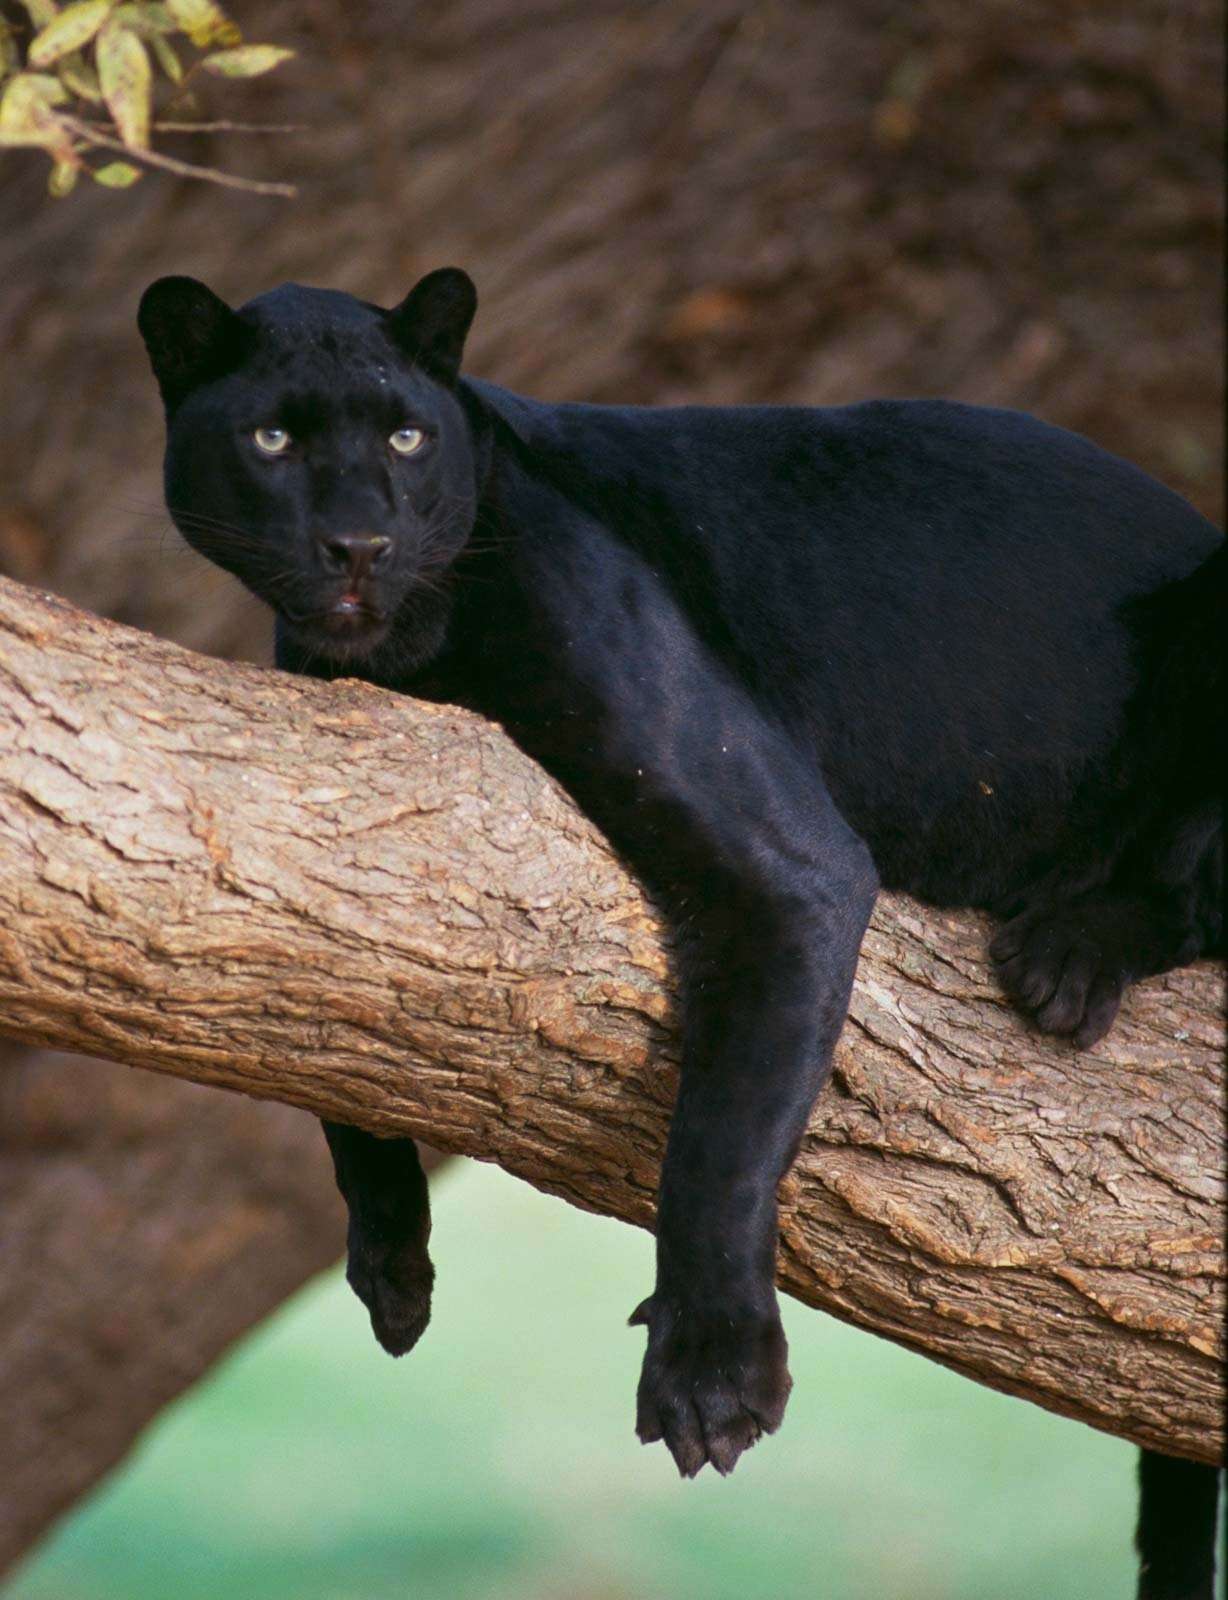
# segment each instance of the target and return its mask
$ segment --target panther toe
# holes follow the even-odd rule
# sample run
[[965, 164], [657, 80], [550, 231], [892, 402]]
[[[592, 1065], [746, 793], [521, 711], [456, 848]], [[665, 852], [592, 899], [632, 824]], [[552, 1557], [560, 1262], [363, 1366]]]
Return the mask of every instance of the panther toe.
[[391, 1249], [351, 1241], [346, 1277], [350, 1287], [368, 1310], [374, 1335], [385, 1351], [394, 1356], [404, 1355], [415, 1346], [429, 1324], [434, 1271], [428, 1257], [417, 1248]]
[[709, 1463], [721, 1476], [731, 1472], [742, 1455], [763, 1435], [779, 1428], [791, 1386], [785, 1337], [776, 1310], [759, 1315], [737, 1317], [715, 1312], [699, 1312], [656, 1294], [639, 1307], [630, 1321], [647, 1325], [650, 1339], [637, 1394], [637, 1434], [643, 1443], [664, 1441], [682, 1477], [693, 1477]]

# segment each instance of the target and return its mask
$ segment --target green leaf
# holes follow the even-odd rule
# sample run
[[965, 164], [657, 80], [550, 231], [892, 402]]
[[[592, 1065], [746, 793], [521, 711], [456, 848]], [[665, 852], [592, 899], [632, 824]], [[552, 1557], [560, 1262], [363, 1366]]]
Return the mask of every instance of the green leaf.
[[24, 7], [36, 29], [40, 29], [49, 25], [58, 13], [58, 5], [55, 0], [21, 0]]
[[179, 31], [179, 25], [171, 15], [167, 6], [154, 0], [137, 0], [137, 3], [126, 3], [117, 6], [114, 12], [115, 20], [122, 25], [131, 28], [142, 37], [152, 39], [164, 34], [172, 34]]
[[171, 81], [177, 84], [182, 82], [184, 75], [183, 68], [175, 51], [165, 38], [155, 35], [149, 41], [158, 62]]
[[208, 71], [229, 78], [249, 78], [268, 72], [295, 54], [294, 50], [268, 45], [250, 45], [214, 53], [203, 58], [200, 65]]
[[65, 103], [69, 97], [58, 75], [25, 71], [13, 79], [9, 87], [9, 92], [17, 91], [19, 84], [23, 93], [32, 99], [36, 99], [49, 106]]
[[104, 27], [97, 38], [96, 55], [101, 90], [123, 142], [131, 148], [148, 148], [152, 90], [152, 70], [144, 45], [133, 31], [116, 24], [113, 18]]
[[67, 100], [69, 96], [57, 77], [47, 75], [22, 72], [10, 79], [0, 99], [0, 145], [62, 148], [69, 143], [67, 135], [50, 108]]
[[13, 31], [9, 24], [0, 17], [0, 82], [19, 70], [21, 63], [20, 54]]
[[79, 49], [89, 42], [103, 25], [111, 8], [112, 0], [76, 0], [44, 27], [30, 43], [27, 58], [29, 65], [35, 67], [48, 66], [62, 56]]
[[214, 0], [166, 0], [167, 10], [182, 29], [187, 32], [193, 44], [203, 50], [214, 44], [225, 47], [238, 46], [241, 41], [241, 32]]
[[130, 186], [142, 176], [142, 170], [125, 161], [114, 161], [92, 171], [91, 175], [95, 181], [104, 186], [116, 188], [125, 188]]
[[58, 76], [63, 84], [74, 94], [93, 103], [102, 103], [102, 95], [97, 74], [80, 53], [74, 53], [61, 59], [57, 67]]
[[79, 163], [74, 160], [57, 160], [52, 169], [48, 182], [48, 194], [54, 198], [62, 198], [68, 195], [76, 185], [79, 173]]

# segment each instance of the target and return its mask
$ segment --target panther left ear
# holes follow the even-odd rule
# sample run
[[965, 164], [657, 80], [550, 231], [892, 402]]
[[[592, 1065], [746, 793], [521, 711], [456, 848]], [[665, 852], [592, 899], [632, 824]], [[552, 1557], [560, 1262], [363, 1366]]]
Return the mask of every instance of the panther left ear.
[[243, 326], [234, 310], [202, 283], [186, 276], [171, 276], [158, 279], [145, 290], [138, 311], [138, 324], [167, 409], [172, 410], [193, 388], [227, 370], [241, 355]]
[[465, 340], [477, 308], [477, 293], [472, 281], [463, 270], [450, 267], [436, 270], [422, 278], [399, 305], [387, 314], [393, 336], [412, 361], [440, 381], [450, 386], [457, 379]]

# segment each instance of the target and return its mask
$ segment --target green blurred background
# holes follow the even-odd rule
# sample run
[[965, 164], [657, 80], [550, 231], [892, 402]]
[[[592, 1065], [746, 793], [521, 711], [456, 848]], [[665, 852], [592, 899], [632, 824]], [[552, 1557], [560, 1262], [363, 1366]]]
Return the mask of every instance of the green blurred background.
[[54, 1533], [0, 1594], [6, 1600], [418, 1600], [676, 1600], [786, 1600], [807, 1595], [842, 1600], [1118, 1600], [1132, 1592], [1133, 1450], [1122, 1442], [980, 1387], [893, 1345], [785, 1300], [795, 1391], [782, 1433], [757, 1447], [730, 1479], [678, 1480], [662, 1447], [643, 1449], [632, 1434], [633, 1396], [644, 1335], [624, 1320], [651, 1280], [652, 1239], [544, 1196], [491, 1167], [453, 1162], [437, 1179], [434, 1252], [439, 1272], [434, 1321], [418, 1350], [397, 1363], [382, 1355], [337, 1270], [316, 1279], [151, 1427], [131, 1459]]

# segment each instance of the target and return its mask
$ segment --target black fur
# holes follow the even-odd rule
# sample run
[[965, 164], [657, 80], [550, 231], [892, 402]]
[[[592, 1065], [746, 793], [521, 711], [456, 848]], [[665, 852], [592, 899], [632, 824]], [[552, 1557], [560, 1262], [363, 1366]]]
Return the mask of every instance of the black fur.
[[[140, 320], [168, 408], [167, 503], [185, 536], [274, 607], [280, 665], [324, 676], [355, 673], [398, 690], [463, 703], [499, 720], [601, 826], [673, 920], [684, 1001], [684, 1065], [659, 1194], [657, 1285], [633, 1317], [649, 1330], [637, 1415], [642, 1440], [664, 1439], [682, 1472], [724, 1471], [782, 1416], [790, 1384], [774, 1289], [777, 1182], [794, 1155], [843, 1022], [860, 941], [880, 883], [942, 905], [991, 907], [1005, 919], [992, 948], [1004, 985], [1036, 1023], [1090, 1047], [1109, 1029], [1128, 983], [1222, 947], [1222, 639], [1226, 559], [1222, 535], [1174, 493], [1086, 440], [1018, 413], [932, 401], [876, 402], [842, 408], [650, 409], [541, 404], [457, 375], [475, 296], [463, 273], [433, 273], [392, 313], [336, 293], [285, 286], [232, 312], [190, 279], [161, 280], [146, 293]], [[426, 1318], [425, 1196], [409, 1149], [399, 1148], [412, 1204], [389, 1199], [397, 1156], [361, 1135], [337, 1155], [351, 1214], [351, 1277], [389, 1349], [407, 1349]], [[410, 424], [427, 436], [416, 455], [398, 458], [388, 436]], [[261, 456], [256, 427], [288, 431], [285, 453]]]
[[1210, 1466], [1145, 1450], [1140, 1455], [1140, 1511], [1135, 1542], [1141, 1559], [1137, 1600], [1214, 1600], [1215, 1543], [1220, 1473]]

